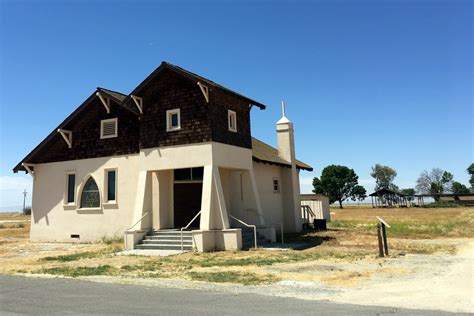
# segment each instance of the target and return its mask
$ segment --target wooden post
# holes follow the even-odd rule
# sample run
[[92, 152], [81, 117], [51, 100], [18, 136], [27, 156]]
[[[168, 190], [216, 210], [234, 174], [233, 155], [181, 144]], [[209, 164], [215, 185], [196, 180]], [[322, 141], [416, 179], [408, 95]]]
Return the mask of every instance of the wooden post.
[[387, 238], [386, 231], [386, 227], [384, 223], [381, 224], [382, 232], [383, 242], [385, 254], [386, 255], [388, 256], [389, 255], [388, 248]]
[[377, 224], [377, 235], [378, 239], [379, 255], [380, 257], [384, 257], [383, 241], [382, 240], [381, 223]]

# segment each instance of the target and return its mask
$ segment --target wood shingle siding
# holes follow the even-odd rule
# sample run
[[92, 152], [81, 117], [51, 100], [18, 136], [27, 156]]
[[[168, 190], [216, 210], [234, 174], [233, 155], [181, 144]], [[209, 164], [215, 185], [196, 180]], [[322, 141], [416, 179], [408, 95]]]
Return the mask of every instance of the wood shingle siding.
[[[143, 99], [144, 108], [140, 120], [140, 148], [149, 148], [180, 145], [194, 143], [208, 142], [211, 141], [211, 128], [209, 110], [211, 105], [206, 102], [199, 88], [196, 83], [186, 78], [181, 77], [170, 71], [165, 70], [160, 76], [156, 77], [150, 82], [148, 88], [140, 95]], [[181, 130], [167, 132], [166, 125], [166, 110], [180, 109], [180, 116]]]
[[[62, 128], [72, 131], [72, 148], [68, 148], [66, 143], [59, 133], [53, 136], [46, 146], [42, 147], [28, 163], [42, 163], [82, 159], [138, 153], [139, 120], [135, 114], [121, 107], [115, 102], [111, 101], [111, 110], [108, 115], [106, 110], [97, 97], [95, 97], [80, 114]], [[104, 139], [100, 139], [100, 120], [118, 118], [118, 136], [114, 138]]]

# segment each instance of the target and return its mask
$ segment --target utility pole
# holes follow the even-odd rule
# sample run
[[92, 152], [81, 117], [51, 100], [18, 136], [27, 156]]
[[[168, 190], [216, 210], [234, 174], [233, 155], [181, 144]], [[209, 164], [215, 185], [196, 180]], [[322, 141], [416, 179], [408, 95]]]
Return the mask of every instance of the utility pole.
[[26, 189], [22, 192], [22, 193], [24, 197], [23, 200], [23, 214], [25, 211], [25, 205], [27, 192]]

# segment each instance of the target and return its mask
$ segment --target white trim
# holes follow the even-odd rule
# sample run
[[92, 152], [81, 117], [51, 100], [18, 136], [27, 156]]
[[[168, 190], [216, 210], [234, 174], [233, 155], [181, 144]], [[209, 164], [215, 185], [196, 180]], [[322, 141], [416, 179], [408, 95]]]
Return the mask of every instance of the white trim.
[[[64, 195], [63, 206], [74, 207], [76, 206], [77, 196], [77, 175], [76, 171], [66, 171], [65, 174], [65, 188]], [[74, 201], [72, 202], [68, 202], [69, 184], [69, 175], [73, 175], [75, 176], [74, 189]]]
[[[237, 132], [237, 119], [236, 112], [231, 110], [228, 110], [228, 130], [233, 132]], [[232, 127], [231, 124], [231, 117], [233, 117], [234, 125], [236, 126]]]
[[[117, 204], [118, 198], [117, 193], [118, 195], [118, 186], [117, 182], [118, 176], [118, 168], [114, 167], [110, 168], [105, 168], [104, 171], [104, 188], [103, 193], [104, 195], [103, 200], [103, 204], [111, 205], [112, 204]], [[108, 200], [108, 185], [109, 187], [108, 178], [108, 172], [110, 172], [111, 171], [115, 171], [115, 200]]]
[[209, 103], [209, 90], [208, 86], [201, 84], [203, 83], [197, 82], [197, 84], [200, 88], [206, 101], [206, 103]]
[[61, 129], [56, 130], [59, 132], [67, 144], [69, 148], [72, 148], [72, 131], [65, 130]]
[[143, 113], [143, 100], [142, 98], [137, 96], [131, 95], [131, 97], [135, 104], [139, 110], [142, 115]]
[[[272, 180], [272, 187], [273, 193], [275, 193], [276, 194], [281, 192], [280, 183], [280, 179], [275, 177]], [[277, 181], [277, 190], [275, 190], [275, 181]]]
[[[91, 210], [100, 210], [102, 209], [101, 204], [102, 206], [101, 192], [100, 188], [96, 179], [92, 174], [87, 174], [83, 179], [83, 180], [79, 187], [78, 194], [78, 205], [77, 209], [80, 210], [84, 211]], [[81, 207], [82, 195], [84, 188], [85, 185], [89, 179], [90, 178], [92, 178], [96, 184], [99, 192], [99, 207]]]
[[99, 97], [100, 100], [103, 105], [106, 109], [107, 113], [110, 113], [110, 98], [106, 97], [104, 98], [100, 92], [96, 92], [96, 96]]
[[[118, 120], [117, 118], [114, 118], [110, 119], [100, 120], [100, 139], [114, 138], [118, 136]], [[110, 122], [114, 122], [115, 124], [115, 133], [112, 135], [103, 135], [104, 130], [103, 127], [105, 123], [109, 123]]]
[[23, 163], [22, 164], [22, 165], [33, 178], [34, 178], [34, 173], [35, 173], [33, 169], [30, 168], [34, 168], [34, 165], [33, 164]]
[[[181, 129], [181, 128], [180, 109], [174, 109], [170, 110], [167, 110], [166, 113], [166, 130], [167, 132], [179, 130]], [[175, 114], [177, 114], [178, 118], [178, 126], [175, 127], [171, 126], [172, 120], [171, 121], [171, 116]]]

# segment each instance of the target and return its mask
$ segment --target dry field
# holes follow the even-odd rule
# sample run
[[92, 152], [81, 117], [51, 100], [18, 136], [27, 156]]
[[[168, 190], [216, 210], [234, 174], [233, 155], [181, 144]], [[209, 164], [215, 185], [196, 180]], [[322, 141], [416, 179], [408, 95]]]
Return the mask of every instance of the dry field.
[[[117, 254], [122, 248], [121, 241], [111, 240], [90, 244], [34, 243], [28, 242], [29, 218], [21, 215], [0, 214], [0, 223], [5, 220], [0, 229], [0, 274], [48, 274], [74, 277], [103, 275], [133, 278], [157, 278], [239, 283], [247, 285], [272, 283], [280, 281], [312, 281], [330, 285], [354, 287], [376, 275], [397, 275], [410, 273], [411, 268], [403, 265], [397, 266], [383, 264], [392, 258], [403, 259], [411, 255], [427, 255], [448, 256], [453, 254], [469, 240], [474, 237], [473, 227], [474, 209], [462, 208], [438, 209], [387, 209], [355, 208], [331, 209], [332, 220], [327, 231], [288, 235], [286, 241], [306, 241], [312, 246], [304, 250], [273, 251], [269, 250], [205, 253], [187, 253], [166, 257], [121, 256]], [[377, 222], [374, 216], [381, 216], [393, 226], [388, 231], [390, 252], [391, 256], [387, 259], [377, 258], [377, 243], [375, 229]]]

